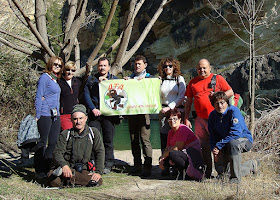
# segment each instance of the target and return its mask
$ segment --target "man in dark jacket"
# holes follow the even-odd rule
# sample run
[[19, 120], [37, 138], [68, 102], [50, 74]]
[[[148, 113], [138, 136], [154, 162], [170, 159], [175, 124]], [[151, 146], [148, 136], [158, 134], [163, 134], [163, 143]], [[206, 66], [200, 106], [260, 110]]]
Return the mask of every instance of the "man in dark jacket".
[[99, 93], [99, 82], [104, 81], [111, 79], [116, 79], [116, 77], [109, 73], [110, 67], [109, 60], [105, 57], [99, 58], [97, 69], [99, 72], [89, 77], [84, 89], [84, 96], [87, 107], [92, 111], [89, 114], [89, 126], [97, 128], [103, 135], [103, 141], [105, 149], [105, 168], [103, 173], [110, 173], [112, 167], [114, 163], [114, 151], [113, 140], [115, 132], [114, 119], [116, 119], [116, 116], [104, 116], [100, 111], [100, 107], [99, 100], [100, 102]]
[[55, 170], [51, 170], [49, 174], [50, 182], [50, 186], [55, 187], [61, 187], [65, 186], [74, 185], [97, 186], [102, 184], [102, 180], [101, 175], [103, 171], [104, 167], [104, 163], [105, 153], [103, 144], [101, 136], [98, 130], [90, 127], [86, 125], [87, 118], [85, 105], [78, 104], [73, 107], [73, 110], [71, 115], [73, 126], [73, 128], [64, 131], [59, 135], [59, 139], [54, 150], [53, 154], [53, 158], [57, 168]]

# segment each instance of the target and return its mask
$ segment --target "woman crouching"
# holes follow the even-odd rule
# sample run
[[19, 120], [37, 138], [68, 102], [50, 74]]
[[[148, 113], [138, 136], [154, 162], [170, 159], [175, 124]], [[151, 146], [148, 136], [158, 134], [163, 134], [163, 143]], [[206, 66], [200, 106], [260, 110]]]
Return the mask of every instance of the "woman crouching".
[[185, 125], [181, 123], [182, 116], [180, 112], [176, 108], [171, 110], [167, 114], [168, 121], [171, 128], [172, 129], [168, 132], [167, 145], [163, 154], [160, 158], [159, 162], [159, 166], [163, 171], [162, 175], [167, 175], [170, 168], [178, 170], [179, 174], [183, 175], [182, 178], [185, 179], [201, 180], [203, 177], [203, 161], [201, 153], [201, 147], [199, 141], [193, 132]]

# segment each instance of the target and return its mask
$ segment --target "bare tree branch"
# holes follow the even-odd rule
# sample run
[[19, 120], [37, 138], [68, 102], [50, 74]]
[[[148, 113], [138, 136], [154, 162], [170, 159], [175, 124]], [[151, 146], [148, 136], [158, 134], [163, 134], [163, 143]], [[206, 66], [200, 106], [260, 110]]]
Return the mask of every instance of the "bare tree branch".
[[11, 48], [21, 52], [30, 56], [32, 56], [39, 59], [43, 59], [42, 58], [41, 54], [34, 51], [29, 50], [29, 49], [18, 46], [9, 41], [5, 39], [0, 37], [0, 42]]
[[79, 42], [77, 38], [75, 38], [74, 47], [75, 59], [75, 63], [77, 67], [77, 69], [80, 69], [80, 47]]
[[8, 0], [8, 2], [10, 6], [10, 7], [15, 15], [21, 23], [27, 27], [28, 27], [27, 23], [24, 21], [18, 13], [19, 12], [15, 9], [14, 8], [13, 4], [12, 4], [11, 0]]
[[68, 33], [71, 27], [71, 25], [73, 22], [76, 15], [77, 7], [77, 0], [71, 0], [69, 3], [69, 11], [66, 24], [65, 27], [65, 39], [68, 35]]
[[0, 32], [10, 36], [14, 38], [27, 43], [31, 45], [35, 46], [39, 48], [41, 48], [41, 47], [40, 43], [36, 42], [33, 41], [26, 38], [22, 37], [18, 35], [13, 34], [4, 30], [0, 28]]
[[143, 42], [153, 26], [156, 21], [162, 12], [164, 7], [166, 4], [171, 2], [173, 0], [163, 0], [161, 4], [156, 12], [153, 17], [147, 25], [137, 41], [132, 48], [128, 51], [126, 55], [121, 61], [120, 66], [121, 66], [125, 65], [132, 56], [138, 49]]
[[228, 21], [215, 7], [210, 0], [207, 0], [208, 2], [214, 10], [218, 15], [220, 17], [224, 20], [230, 29], [237, 38], [244, 43], [244, 44], [249, 45], [249, 43], [242, 39], [235, 31], [231, 25]]
[[40, 34], [34, 25], [33, 25], [28, 17], [21, 7], [19, 3], [18, 4], [17, 0], [12, 0], [12, 1], [18, 9], [24, 18], [27, 23], [29, 28], [31, 31], [35, 36], [44, 49], [45, 49], [49, 56], [55, 56], [55, 55], [49, 47], [45, 42], [43, 38], [42, 38]]
[[98, 43], [89, 57], [87, 63], [91, 66], [92, 66], [92, 62], [95, 58], [102, 46], [104, 42], [110, 27], [115, 11], [117, 7], [118, 1], [119, 0], [114, 0], [111, 7], [110, 12], [105, 25], [101, 35], [101, 37]]
[[68, 61], [71, 54], [72, 49], [74, 44], [75, 38], [76, 38], [79, 31], [82, 23], [84, 19], [85, 15], [86, 5], [87, 7], [88, 0], [82, 0], [80, 4], [81, 5], [77, 7], [81, 9], [77, 9], [77, 13], [68, 33], [65, 37], [65, 38], [63, 46], [64, 47], [60, 55], [63, 57], [65, 61]]

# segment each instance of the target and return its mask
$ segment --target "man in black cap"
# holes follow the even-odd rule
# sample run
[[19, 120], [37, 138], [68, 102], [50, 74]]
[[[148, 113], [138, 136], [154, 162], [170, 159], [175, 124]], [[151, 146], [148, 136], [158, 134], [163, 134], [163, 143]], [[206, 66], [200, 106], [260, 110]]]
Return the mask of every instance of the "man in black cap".
[[49, 173], [50, 183], [49, 185], [53, 187], [58, 187], [78, 185], [91, 186], [98, 186], [102, 184], [102, 180], [101, 175], [103, 171], [104, 167], [105, 152], [103, 142], [100, 134], [98, 130], [94, 128], [89, 127], [86, 123], [87, 119], [87, 115], [85, 106], [80, 104], [76, 104], [73, 108], [71, 116], [73, 128], [64, 131], [60, 134], [59, 139], [54, 150], [53, 154], [53, 158], [56, 166], [55, 170], [51, 170]]

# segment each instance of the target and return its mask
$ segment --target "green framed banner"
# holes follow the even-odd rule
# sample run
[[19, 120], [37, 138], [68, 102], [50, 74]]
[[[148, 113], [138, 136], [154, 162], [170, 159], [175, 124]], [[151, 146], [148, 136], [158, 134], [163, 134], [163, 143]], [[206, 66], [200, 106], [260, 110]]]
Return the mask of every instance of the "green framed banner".
[[158, 114], [161, 109], [160, 94], [160, 80], [157, 78], [145, 78], [141, 80], [131, 79], [127, 80], [121, 79], [116, 79], [103, 81], [99, 83], [100, 105], [100, 110], [103, 115], [111, 116], [112, 115], [124, 115], [147, 114]]

